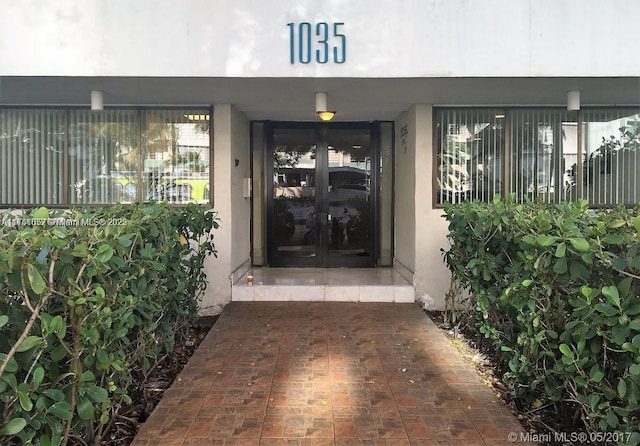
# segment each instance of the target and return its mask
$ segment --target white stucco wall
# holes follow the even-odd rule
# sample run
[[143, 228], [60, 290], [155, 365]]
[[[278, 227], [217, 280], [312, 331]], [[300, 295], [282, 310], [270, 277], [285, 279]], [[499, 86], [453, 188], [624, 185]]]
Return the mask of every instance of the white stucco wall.
[[[201, 305], [201, 314], [218, 314], [231, 299], [231, 274], [249, 258], [249, 223], [250, 208], [249, 200], [243, 199], [242, 179], [249, 174], [249, 127], [246, 118], [230, 104], [216, 104], [213, 113], [214, 154], [213, 158], [214, 180], [213, 190], [214, 198], [213, 207], [220, 219], [220, 227], [214, 231], [214, 241], [218, 257], [210, 257], [204, 265], [209, 284]], [[235, 158], [240, 162], [235, 167]]]
[[443, 261], [441, 248], [447, 248], [447, 223], [442, 216], [443, 210], [433, 208], [433, 164], [434, 152], [432, 124], [433, 110], [431, 105], [417, 104], [397, 118], [395, 125], [396, 140], [395, 145], [395, 261], [397, 267], [405, 267], [412, 272], [416, 299], [424, 301], [430, 308], [445, 309], [445, 296], [448, 291], [450, 282], [450, 273]]
[[[624, 76], [636, 76], [640, 71], [640, 58], [629, 56], [637, 39], [637, 21], [640, 16], [640, 3], [636, 0], [401, 0], [329, 0], [321, 2], [313, 0], [192, 0], [185, 2], [170, 0], [55, 0], [2, 1], [0, 21], [0, 75], [33, 76], [184, 76], [211, 77], [367, 77]], [[346, 36], [346, 63], [290, 63], [290, 22], [329, 23], [333, 34], [333, 23], [345, 23], [338, 31]], [[332, 37], [328, 41], [331, 51], [338, 40]]]
[[397, 117], [395, 124], [395, 159], [394, 216], [395, 250], [394, 263], [398, 266], [406, 268], [411, 272], [415, 272], [415, 255], [416, 251], [415, 238], [416, 229], [415, 210], [415, 190], [416, 186], [415, 169], [416, 146], [415, 142], [416, 122], [415, 107]]
[[444, 309], [445, 303], [445, 296], [449, 289], [451, 274], [445, 265], [440, 249], [449, 247], [446, 237], [449, 227], [443, 217], [443, 210], [433, 208], [433, 165], [434, 159], [433, 126], [432, 122], [433, 110], [430, 105], [419, 104], [415, 106], [416, 131], [415, 138], [416, 149], [415, 166], [416, 175], [415, 194], [416, 241], [415, 274], [414, 281], [416, 292], [416, 298], [428, 304], [433, 308]]
[[231, 254], [231, 270], [233, 271], [250, 261], [251, 244], [250, 239], [251, 201], [243, 196], [244, 192], [243, 183], [244, 179], [251, 177], [250, 164], [250, 136], [249, 123], [245, 116], [231, 105], [232, 131], [231, 138], [232, 164], [231, 187], [229, 191], [231, 196], [233, 225], [232, 230], [232, 242], [233, 250]]

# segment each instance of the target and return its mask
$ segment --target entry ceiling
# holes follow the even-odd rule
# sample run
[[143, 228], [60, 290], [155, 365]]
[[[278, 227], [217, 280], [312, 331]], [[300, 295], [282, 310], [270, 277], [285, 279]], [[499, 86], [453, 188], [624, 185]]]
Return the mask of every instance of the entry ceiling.
[[90, 91], [96, 89], [104, 91], [104, 106], [117, 105], [203, 105], [221, 103], [233, 104], [251, 120], [316, 121], [314, 91], [328, 92], [328, 108], [337, 112], [335, 121], [392, 120], [418, 102], [439, 105], [528, 105], [565, 106], [567, 90], [581, 90], [582, 105], [640, 105], [640, 78], [395, 78], [391, 79], [373, 78], [186, 78], [30, 77], [0, 77], [0, 105], [90, 105]]

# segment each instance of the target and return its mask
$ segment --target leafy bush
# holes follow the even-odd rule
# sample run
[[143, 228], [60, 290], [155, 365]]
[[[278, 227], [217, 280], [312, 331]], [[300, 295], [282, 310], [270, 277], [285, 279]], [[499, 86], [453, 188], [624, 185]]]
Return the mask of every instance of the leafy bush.
[[109, 432], [120, 408], [132, 402], [128, 392], [137, 376], [145, 378], [163, 354], [172, 350], [176, 337], [182, 335], [197, 315], [197, 306], [206, 286], [206, 278], [202, 269], [205, 258], [215, 252], [211, 230], [218, 227], [216, 215], [195, 205], [174, 209], [165, 204], [137, 204], [96, 209], [84, 212], [79, 210], [51, 212], [45, 208], [36, 209], [19, 220], [7, 214], [0, 229], [0, 422], [0, 444], [6, 445], [35, 443], [43, 446], [78, 443], [97, 444]]
[[[526, 401], [547, 400], [567, 420], [579, 418], [589, 432], [626, 432], [632, 434], [630, 442], [639, 442], [640, 394], [640, 297], [638, 293], [640, 274], [640, 218], [636, 209], [590, 210], [586, 203], [522, 204], [496, 199], [491, 205], [477, 202], [445, 206], [451, 246], [444, 254], [445, 261], [452, 272], [452, 290], [462, 290], [469, 297], [466, 310], [458, 308], [495, 347], [507, 373], [503, 379]], [[461, 296], [453, 294], [447, 298], [459, 302]]]

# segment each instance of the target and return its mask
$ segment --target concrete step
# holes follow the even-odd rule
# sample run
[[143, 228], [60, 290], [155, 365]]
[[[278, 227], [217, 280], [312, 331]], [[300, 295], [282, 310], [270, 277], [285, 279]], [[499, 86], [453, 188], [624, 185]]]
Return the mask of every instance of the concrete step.
[[[253, 268], [239, 278], [232, 288], [232, 301], [321, 301], [344, 302], [391, 302], [410, 303], [415, 301], [415, 293], [413, 285], [393, 269], [318, 269], [296, 268]], [[249, 274], [253, 277], [252, 284], [247, 281]]]

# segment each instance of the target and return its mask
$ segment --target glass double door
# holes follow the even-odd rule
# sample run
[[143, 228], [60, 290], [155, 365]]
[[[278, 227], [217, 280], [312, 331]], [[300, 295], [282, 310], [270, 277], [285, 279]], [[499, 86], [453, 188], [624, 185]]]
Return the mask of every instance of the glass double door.
[[267, 129], [267, 177], [270, 181], [267, 190], [267, 240], [269, 265], [276, 266], [330, 267], [375, 267], [375, 248], [376, 182], [377, 162], [373, 124], [365, 123], [305, 124], [284, 123], [280, 124], [272, 123]]

